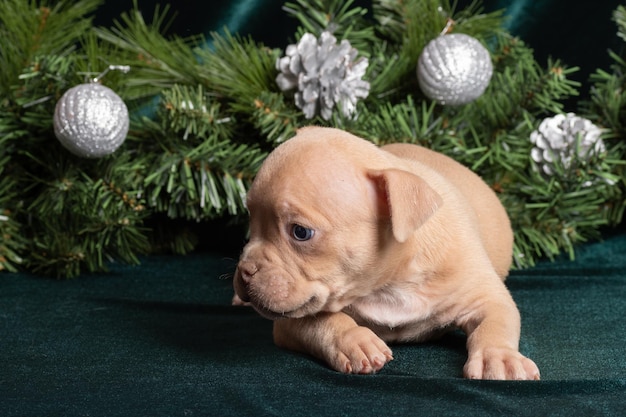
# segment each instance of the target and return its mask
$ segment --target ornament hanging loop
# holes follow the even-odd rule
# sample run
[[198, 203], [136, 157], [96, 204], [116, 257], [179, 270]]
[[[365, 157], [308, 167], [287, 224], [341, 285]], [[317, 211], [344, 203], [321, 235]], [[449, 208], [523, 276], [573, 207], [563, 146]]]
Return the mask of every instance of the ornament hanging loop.
[[456, 22], [452, 19], [451, 18], [447, 18], [446, 24], [442, 31], [440, 32], [440, 36], [442, 36], [450, 33], [452, 30]]
[[124, 73], [128, 73], [130, 70], [130, 66], [126, 65], [109, 65], [106, 69], [90, 81], [97, 84], [109, 71], [116, 70], [120, 71]]

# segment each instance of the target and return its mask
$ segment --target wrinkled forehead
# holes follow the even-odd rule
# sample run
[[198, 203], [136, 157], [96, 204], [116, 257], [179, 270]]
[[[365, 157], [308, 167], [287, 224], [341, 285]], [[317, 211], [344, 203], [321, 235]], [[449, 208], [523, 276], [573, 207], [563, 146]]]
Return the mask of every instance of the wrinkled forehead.
[[365, 168], [346, 153], [332, 148], [315, 146], [300, 146], [296, 149], [284, 148], [270, 155], [259, 172], [248, 195], [248, 204], [254, 204], [259, 201], [274, 200], [275, 204], [292, 203], [296, 205], [303, 204], [308, 205], [312, 208], [327, 209], [346, 209], [358, 204], [362, 204], [367, 195], [367, 191], [365, 183]]

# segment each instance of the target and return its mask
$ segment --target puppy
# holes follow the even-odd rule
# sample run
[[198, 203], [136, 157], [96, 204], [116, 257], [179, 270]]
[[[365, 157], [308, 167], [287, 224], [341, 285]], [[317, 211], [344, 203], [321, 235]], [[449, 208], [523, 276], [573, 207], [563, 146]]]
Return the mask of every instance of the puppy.
[[278, 147], [268, 156], [249, 190], [247, 201], [250, 217], [250, 239], [243, 249], [234, 277], [235, 303], [249, 303], [262, 315], [274, 321], [274, 340], [278, 346], [310, 354], [324, 361], [339, 372], [363, 374], [377, 372], [393, 357], [387, 343], [423, 341], [459, 327], [466, 333], [468, 356], [463, 372], [466, 378], [532, 380], [539, 379], [539, 371], [534, 362], [519, 353], [520, 315], [503, 282], [511, 265], [513, 236], [507, 214], [494, 193], [476, 174], [446, 156], [415, 145], [397, 144], [380, 147], [346, 132], [331, 128], [309, 127], [299, 130], [296, 136]]

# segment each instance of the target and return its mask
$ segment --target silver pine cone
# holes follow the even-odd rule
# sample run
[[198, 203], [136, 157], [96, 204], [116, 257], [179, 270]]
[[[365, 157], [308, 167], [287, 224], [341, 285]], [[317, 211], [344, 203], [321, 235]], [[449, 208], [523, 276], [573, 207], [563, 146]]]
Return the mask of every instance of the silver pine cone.
[[355, 113], [357, 100], [369, 96], [370, 83], [361, 79], [364, 75], [368, 65], [368, 59], [363, 57], [356, 59], [358, 52], [347, 40], [343, 40], [338, 45], [336, 39], [331, 33], [324, 31], [318, 40], [313, 34], [305, 33], [297, 44], [291, 44], [286, 49], [286, 56], [278, 59], [275, 65], [280, 72], [275, 81], [283, 92], [297, 87], [295, 102], [296, 106], [302, 110], [306, 118], [310, 119], [319, 113], [326, 120], [330, 119], [334, 106], [338, 104], [344, 116], [350, 117]]
[[[554, 176], [559, 171], [566, 173], [572, 173], [576, 170], [605, 152], [606, 148], [601, 138], [602, 130], [589, 120], [578, 116], [573, 113], [567, 113], [544, 119], [540, 124], [538, 129], [531, 133], [530, 139], [534, 146], [531, 152], [531, 157], [535, 164], [535, 168], [546, 177]], [[561, 170], [555, 169], [556, 163], [560, 165]], [[584, 187], [592, 184], [585, 182]]]

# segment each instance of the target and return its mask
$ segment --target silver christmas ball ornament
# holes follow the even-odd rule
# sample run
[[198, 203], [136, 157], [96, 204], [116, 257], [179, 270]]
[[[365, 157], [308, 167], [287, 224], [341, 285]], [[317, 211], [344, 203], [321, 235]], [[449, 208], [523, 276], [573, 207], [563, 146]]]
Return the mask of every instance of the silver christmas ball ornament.
[[465, 34], [449, 34], [439, 36], [428, 43], [419, 57], [417, 68], [417, 75], [420, 87], [426, 96], [444, 105], [461, 105], [469, 103], [482, 95], [489, 84], [493, 71], [490, 53], [477, 39]]
[[100, 84], [95, 82], [78, 85], [68, 90], [57, 103], [53, 120], [55, 135], [64, 147], [77, 156], [88, 158], [99, 158], [110, 154], [120, 147], [124, 141], [129, 129], [129, 117], [128, 110], [124, 102], [113, 90]]

